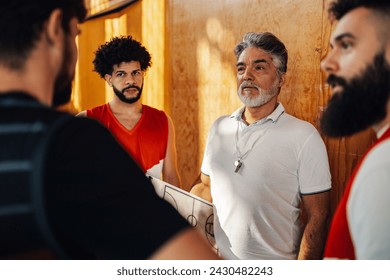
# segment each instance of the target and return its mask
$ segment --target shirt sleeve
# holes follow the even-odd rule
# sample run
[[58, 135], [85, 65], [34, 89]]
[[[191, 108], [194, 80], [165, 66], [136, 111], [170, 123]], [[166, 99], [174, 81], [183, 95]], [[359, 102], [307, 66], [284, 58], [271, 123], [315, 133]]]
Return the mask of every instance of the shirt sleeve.
[[319, 133], [315, 130], [308, 138], [305, 143], [299, 156], [298, 174], [300, 190], [301, 194], [313, 194], [321, 192], [331, 190], [331, 177], [326, 147]]
[[95, 121], [85, 118], [78, 118], [62, 130], [54, 140], [50, 150], [50, 155], [48, 160], [47, 189], [49, 218], [57, 232], [67, 244], [69, 249], [77, 256], [82, 251], [87, 252], [104, 259], [144, 259], [148, 257], [165, 242], [183, 229], [190, 225], [177, 213], [175, 209], [156, 195], [152, 185], [138, 166], [114, 139], [109, 132]]
[[388, 143], [375, 151], [363, 162], [359, 171], [355, 178], [347, 204], [347, 217], [351, 235], [355, 249], [355, 254], [357, 259], [390, 259], [390, 225], [388, 215], [390, 212], [390, 172], [390, 160], [388, 156], [390, 153], [390, 141]]
[[201, 172], [205, 175], [210, 176], [211, 169], [210, 162], [211, 158], [210, 157], [210, 150], [212, 147], [212, 139], [215, 133], [215, 129], [218, 119], [212, 126], [209, 132], [207, 139], [205, 150], [202, 162], [201, 168]]

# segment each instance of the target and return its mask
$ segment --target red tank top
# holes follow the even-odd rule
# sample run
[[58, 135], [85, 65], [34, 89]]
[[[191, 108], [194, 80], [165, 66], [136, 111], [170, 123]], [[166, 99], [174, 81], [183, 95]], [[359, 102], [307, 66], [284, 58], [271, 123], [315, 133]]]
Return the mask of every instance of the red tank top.
[[350, 260], [356, 259], [355, 252], [350, 233], [348, 224], [347, 215], [347, 205], [351, 188], [362, 163], [369, 152], [377, 145], [384, 140], [390, 138], [390, 129], [388, 129], [373, 145], [364, 155], [355, 168], [349, 180], [342, 198], [337, 208], [333, 218], [327, 240], [325, 249], [324, 258], [352, 259]]
[[162, 168], [162, 164], [166, 154], [168, 139], [168, 120], [166, 114], [162, 111], [153, 108], [146, 105], [142, 105], [142, 115], [140, 119], [133, 129], [129, 130], [122, 125], [116, 118], [112, 112], [108, 103], [89, 110], [87, 110], [87, 116], [97, 120], [110, 130], [119, 143], [124, 147], [145, 172], [157, 165], [159, 165], [159, 171], [161, 174]]

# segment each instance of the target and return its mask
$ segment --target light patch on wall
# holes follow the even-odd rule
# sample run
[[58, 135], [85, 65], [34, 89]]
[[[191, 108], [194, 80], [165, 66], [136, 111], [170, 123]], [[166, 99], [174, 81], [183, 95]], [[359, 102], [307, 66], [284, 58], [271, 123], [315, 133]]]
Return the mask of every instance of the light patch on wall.
[[218, 19], [212, 18], [213, 19], [209, 19], [206, 24], [206, 32], [209, 39], [211, 43], [216, 43], [220, 40], [217, 39], [222, 36], [223, 31], [224, 31], [220, 22]]
[[[77, 59], [75, 70], [75, 77], [73, 83], [71, 99], [71, 103], [77, 112], [81, 111], [80, 108], [81, 108], [80, 99], [80, 95], [78, 94], [76, 94], [80, 92], [79, 72], [80, 71], [79, 66], [79, 59]], [[79, 42], [78, 38], [79, 38], [77, 35], [76, 40], [77, 50], [79, 50]]]
[[[231, 104], [230, 98], [236, 87], [236, 80], [234, 64], [232, 64], [233, 53], [234, 41], [234, 37], [231, 31], [224, 28], [220, 21], [214, 17], [207, 20], [205, 30], [205, 36], [199, 40], [197, 46], [198, 84], [198, 90], [199, 110], [198, 119], [200, 135], [207, 135], [213, 121], [221, 115], [232, 113], [227, 105]], [[204, 143], [203, 139], [199, 139], [199, 143]], [[202, 151], [205, 147], [200, 147]], [[234, 98], [238, 98], [233, 94]]]
[[165, 72], [165, 19], [165, 1], [150, 1], [142, 1], [142, 43], [150, 53], [152, 57], [152, 65], [147, 72], [144, 83], [144, 90], [142, 96], [142, 102], [150, 106], [169, 112], [169, 108], [165, 108], [165, 95], [171, 92], [165, 92], [166, 88], [165, 83], [167, 74]]

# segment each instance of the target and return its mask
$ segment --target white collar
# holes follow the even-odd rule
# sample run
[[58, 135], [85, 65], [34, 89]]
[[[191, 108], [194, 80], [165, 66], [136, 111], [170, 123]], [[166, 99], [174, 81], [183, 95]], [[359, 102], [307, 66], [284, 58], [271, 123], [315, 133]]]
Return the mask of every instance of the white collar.
[[[275, 123], [285, 111], [285, 110], [284, 106], [280, 103], [278, 103], [278, 105], [273, 112], [266, 117], [262, 119], [255, 122], [256, 123], [263, 123], [269, 120], [270, 120]], [[244, 120], [242, 118], [242, 116], [245, 110], [245, 106], [238, 109], [230, 115], [230, 118], [234, 118], [238, 121]]]

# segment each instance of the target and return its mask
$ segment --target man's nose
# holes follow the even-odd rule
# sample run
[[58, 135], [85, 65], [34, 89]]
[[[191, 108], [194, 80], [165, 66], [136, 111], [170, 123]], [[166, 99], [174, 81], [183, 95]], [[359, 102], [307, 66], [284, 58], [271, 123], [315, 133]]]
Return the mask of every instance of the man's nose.
[[321, 62], [321, 69], [325, 72], [330, 74], [336, 72], [338, 69], [339, 68], [337, 60], [337, 56], [335, 52], [334, 51], [330, 51], [327, 55]]

